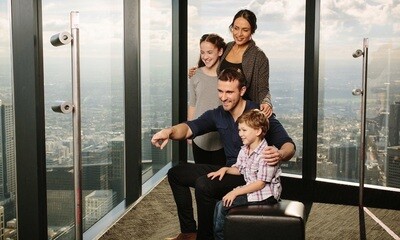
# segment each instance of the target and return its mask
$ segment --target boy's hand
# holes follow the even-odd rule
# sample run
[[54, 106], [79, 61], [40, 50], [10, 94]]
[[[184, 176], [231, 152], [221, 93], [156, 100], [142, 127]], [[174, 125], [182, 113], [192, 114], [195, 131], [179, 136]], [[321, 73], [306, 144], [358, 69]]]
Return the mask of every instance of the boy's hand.
[[228, 193], [222, 198], [223, 204], [226, 207], [230, 207], [232, 205], [233, 201], [237, 196], [234, 191], [235, 190], [233, 190]]

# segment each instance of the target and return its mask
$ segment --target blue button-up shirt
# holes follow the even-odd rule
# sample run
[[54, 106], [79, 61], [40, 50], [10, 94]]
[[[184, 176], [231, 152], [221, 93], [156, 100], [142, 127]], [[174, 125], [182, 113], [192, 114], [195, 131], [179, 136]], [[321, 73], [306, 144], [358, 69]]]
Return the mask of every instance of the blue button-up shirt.
[[[205, 112], [195, 120], [189, 121], [186, 122], [193, 133], [192, 138], [213, 131], [218, 131], [221, 137], [223, 143], [225, 154], [227, 159], [226, 166], [230, 166], [235, 163], [236, 163], [238, 154], [243, 144], [238, 132], [238, 124], [234, 120], [229, 111], [225, 111], [221, 105], [219, 107]], [[273, 145], [279, 149], [284, 143], [289, 142], [294, 144], [292, 139], [288, 135], [286, 131], [278, 120], [276, 119], [274, 113], [269, 119], [270, 127], [266, 135], [267, 144]], [[259, 108], [259, 104], [246, 100], [246, 104], [244, 112], [253, 109]]]

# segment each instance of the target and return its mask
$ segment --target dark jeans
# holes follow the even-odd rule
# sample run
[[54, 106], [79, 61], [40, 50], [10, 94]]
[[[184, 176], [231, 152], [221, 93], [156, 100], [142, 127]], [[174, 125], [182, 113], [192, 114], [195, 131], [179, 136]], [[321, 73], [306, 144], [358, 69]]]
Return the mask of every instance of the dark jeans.
[[194, 141], [192, 141], [192, 146], [194, 161], [197, 164], [210, 164], [215, 165], [224, 166], [226, 162], [226, 158], [225, 153], [223, 148], [215, 151], [208, 151], [203, 149], [196, 145]]
[[224, 197], [223, 196], [234, 188], [246, 184], [242, 175], [232, 175], [226, 174], [221, 181], [217, 179], [211, 180], [206, 176], [208, 173], [219, 170], [221, 166], [202, 164], [192, 164], [188, 163], [178, 165], [170, 169], [168, 173], [168, 179], [177, 207], [181, 231], [183, 233], [196, 232], [196, 222], [194, 218], [190, 187], [194, 187], [197, 207], [198, 220], [197, 235], [197, 239], [202, 240], [213, 239], [213, 222], [214, 210], [216, 202]]
[[233, 208], [233, 207], [249, 205], [261, 205], [265, 204], [272, 205], [277, 203], [278, 201], [272, 196], [264, 200], [260, 201], [252, 202], [248, 202], [247, 195], [238, 195], [233, 201], [231, 206], [227, 207], [223, 206], [223, 204], [222, 200], [218, 201], [215, 208], [214, 217], [214, 228], [215, 240], [223, 240], [224, 238], [223, 232], [225, 221], [226, 215], [228, 214], [229, 210]]

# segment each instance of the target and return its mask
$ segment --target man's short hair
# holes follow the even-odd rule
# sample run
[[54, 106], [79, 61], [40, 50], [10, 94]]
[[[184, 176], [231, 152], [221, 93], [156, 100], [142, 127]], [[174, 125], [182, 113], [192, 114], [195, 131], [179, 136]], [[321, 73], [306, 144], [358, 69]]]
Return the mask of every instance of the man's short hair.
[[219, 80], [222, 81], [229, 81], [229, 82], [237, 80], [238, 82], [239, 80], [239, 89], [240, 89], [245, 86], [246, 86], [247, 83], [245, 77], [241, 71], [240, 69], [229, 67], [231, 68], [227, 68], [221, 71], [218, 77]]
[[237, 121], [239, 123], [244, 123], [250, 127], [254, 129], [261, 129], [262, 131], [261, 137], [264, 137], [269, 128], [269, 121], [265, 114], [260, 110], [258, 109], [253, 109], [248, 111], [247, 111], [240, 116]]

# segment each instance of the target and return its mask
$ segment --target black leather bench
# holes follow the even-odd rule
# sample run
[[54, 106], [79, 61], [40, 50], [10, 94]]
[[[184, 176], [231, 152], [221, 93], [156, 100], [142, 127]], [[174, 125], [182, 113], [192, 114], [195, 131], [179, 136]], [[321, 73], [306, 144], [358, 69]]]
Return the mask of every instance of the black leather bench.
[[274, 205], [255, 205], [235, 207], [230, 210], [226, 218], [224, 229], [224, 239], [229, 240], [239, 240], [278, 239], [286, 240], [297, 239], [305, 240], [305, 224], [304, 220], [305, 214], [305, 208], [303, 203], [297, 201], [285, 200], [281, 200], [280, 202]]

